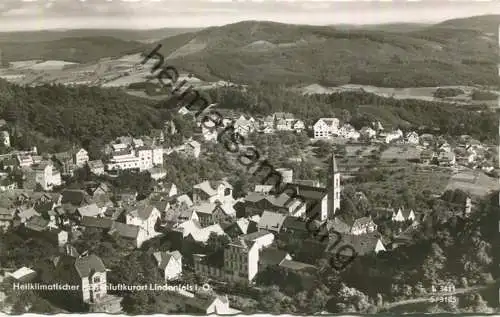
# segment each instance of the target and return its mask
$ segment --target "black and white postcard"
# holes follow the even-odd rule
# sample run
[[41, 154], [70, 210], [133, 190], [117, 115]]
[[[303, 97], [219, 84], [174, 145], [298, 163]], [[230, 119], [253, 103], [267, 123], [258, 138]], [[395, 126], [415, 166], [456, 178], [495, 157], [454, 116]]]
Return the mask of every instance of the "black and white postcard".
[[7, 315], [33, 314], [206, 315], [310, 315], [500, 314], [500, 183], [499, 138], [500, 52], [499, 47], [500, 1], [483, 1], [173, 0], [0, 0], [0, 312]]

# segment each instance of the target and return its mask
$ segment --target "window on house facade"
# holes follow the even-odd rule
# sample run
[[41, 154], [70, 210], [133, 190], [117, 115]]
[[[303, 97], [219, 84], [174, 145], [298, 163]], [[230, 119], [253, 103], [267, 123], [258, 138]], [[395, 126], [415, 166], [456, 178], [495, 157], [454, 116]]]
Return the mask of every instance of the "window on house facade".
[[95, 276], [93, 280], [94, 283], [99, 283], [100, 281], [100, 277], [99, 276]]

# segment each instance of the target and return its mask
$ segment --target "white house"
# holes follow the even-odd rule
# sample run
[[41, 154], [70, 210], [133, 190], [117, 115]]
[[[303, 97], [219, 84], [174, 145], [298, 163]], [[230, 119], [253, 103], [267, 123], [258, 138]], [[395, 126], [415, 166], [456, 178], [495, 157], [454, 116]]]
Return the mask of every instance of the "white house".
[[231, 243], [225, 251], [224, 256], [225, 267], [232, 270], [232, 275], [242, 274], [248, 281], [252, 281], [258, 272], [259, 256], [262, 249], [271, 245], [274, 240], [274, 234], [264, 231], [258, 231], [253, 233], [241, 236], [235, 241]]
[[464, 211], [465, 215], [469, 215], [472, 211], [472, 201], [470, 197], [467, 197], [466, 200], [465, 205], [465, 209]]
[[236, 120], [235, 120], [233, 125], [235, 129], [235, 131], [244, 136], [248, 135], [250, 133], [254, 132], [256, 129], [256, 123], [254, 118], [250, 117], [249, 119], [245, 118], [246, 117], [242, 115]]
[[87, 164], [88, 165], [91, 172], [96, 175], [100, 175], [104, 174], [104, 162], [103, 164], [102, 160], [94, 160], [92, 161], [88, 161]]
[[368, 139], [372, 139], [376, 137], [377, 132], [373, 129], [371, 127], [367, 127], [365, 126], [360, 130], [360, 134], [363, 138]]
[[305, 130], [305, 125], [303, 121], [301, 120], [296, 120], [293, 124], [292, 129], [296, 131], [295, 132], [299, 133]]
[[211, 295], [210, 298], [205, 298], [195, 297], [195, 295], [187, 291], [179, 290], [178, 293], [182, 293], [181, 295], [188, 298], [180, 301], [185, 303], [186, 311], [193, 312], [197, 314], [212, 315], [236, 315], [242, 312], [229, 306], [229, 300], [227, 295], [221, 296], [215, 296]]
[[232, 185], [225, 181], [213, 182], [208, 181], [204, 181], [204, 182], [194, 185], [193, 190], [193, 201], [196, 205], [204, 201], [208, 201], [212, 203], [218, 200], [222, 203], [229, 202], [234, 202], [234, 198], [232, 196], [232, 192], [233, 188]]
[[107, 294], [107, 271], [101, 259], [97, 256], [92, 254], [93, 255], [88, 255], [80, 256], [75, 259], [74, 266], [75, 270], [71, 272], [76, 272], [80, 281], [80, 291], [84, 302], [97, 302]]
[[142, 171], [150, 169], [155, 166], [163, 165], [163, 149], [159, 147], [150, 148], [152, 147], [142, 146], [144, 147], [139, 147], [134, 150], [129, 149], [125, 149], [121, 150], [115, 152], [107, 165], [107, 170], [117, 170], [138, 169]]
[[339, 134], [339, 123], [340, 125], [339, 119], [335, 118], [321, 118], [314, 124], [313, 128], [314, 132], [314, 138], [327, 138]]
[[166, 251], [156, 252], [153, 255], [157, 262], [157, 264], [160, 269], [164, 274], [165, 281], [175, 280], [181, 276], [182, 272], [182, 254], [178, 251], [172, 251], [174, 252]]
[[217, 136], [218, 138], [217, 130], [215, 129], [209, 129], [202, 126], [202, 134], [205, 141], [209, 141], [217, 143]]
[[197, 242], [206, 244], [207, 243], [209, 239], [211, 234], [213, 233], [220, 236], [226, 236], [226, 234], [222, 228], [219, 224], [214, 224], [203, 228], [198, 229], [190, 232], [187, 237], [192, 239], [192, 240]]
[[34, 163], [31, 155], [19, 155], [18, 154], [17, 159], [19, 163], [20, 167], [30, 167]]
[[356, 131], [354, 127], [353, 126], [349, 124], [345, 124], [339, 129], [338, 134], [342, 137], [347, 139], [351, 139], [355, 140], [359, 139], [360, 135], [360, 133]]
[[351, 234], [355, 235], [359, 235], [373, 232], [377, 230], [377, 226], [373, 221], [371, 217], [361, 217], [363, 218], [356, 219], [353, 224], [351, 228]]
[[412, 132], [407, 133], [406, 138], [406, 143], [410, 144], [414, 144], [416, 145], [420, 143], [419, 136], [415, 131], [410, 131]]
[[274, 131], [274, 116], [269, 115], [271, 116], [266, 116], [265, 118], [261, 120], [261, 128], [265, 128], [265, 127], [269, 128]]
[[1, 131], [0, 134], [0, 143], [1, 141], [3, 145], [8, 148], [11, 146], [10, 140], [10, 136], [8, 132], [9, 131]]
[[274, 235], [266, 231], [259, 231], [249, 234], [240, 236], [229, 244], [224, 250], [223, 254], [224, 260], [223, 269], [211, 268], [209, 263], [203, 263], [207, 256], [205, 255], [194, 255], [195, 273], [203, 275], [214, 275], [225, 280], [247, 282], [252, 281], [258, 273], [259, 265], [259, 257], [261, 250], [271, 245], [274, 240]]
[[262, 126], [259, 131], [261, 133], [267, 134], [271, 134], [274, 133], [274, 129], [272, 127], [266, 126]]
[[85, 149], [81, 148], [81, 149], [77, 151], [74, 155], [73, 160], [74, 158], [74, 164], [78, 166], [79, 167], [83, 167], [89, 160], [88, 152]]
[[293, 130], [293, 126], [296, 121], [293, 114], [289, 113], [279, 112], [277, 112], [273, 114], [274, 126], [278, 131], [289, 131]]
[[386, 143], [390, 143], [396, 140], [403, 138], [403, 132], [399, 129], [397, 129], [385, 135], [385, 141]]
[[54, 186], [60, 186], [62, 183], [61, 176], [59, 172], [52, 164], [50, 161], [48, 162], [44, 162], [34, 167], [33, 168], [35, 172], [35, 179], [36, 183], [40, 185], [45, 191], [52, 190]]
[[381, 123], [382, 122], [378, 121], [376, 122], [372, 122], [372, 125], [375, 130], [379, 133], [384, 130], [384, 128]]
[[141, 171], [150, 169], [154, 166], [153, 161], [153, 156], [152, 158], [153, 153], [151, 148], [147, 147], [140, 147], [136, 149], [136, 155], [139, 159], [139, 167]]
[[141, 205], [136, 208], [130, 211], [126, 215], [126, 224], [138, 226], [144, 230], [146, 235], [148, 239], [153, 237], [159, 235], [159, 233], [155, 231], [155, 226], [157, 222], [161, 217], [161, 215], [159, 211], [156, 207], [148, 205]]
[[399, 208], [397, 212], [394, 211], [392, 217], [392, 221], [396, 222], [413, 221], [415, 220], [415, 214], [413, 210], [409, 210], [409, 211]]

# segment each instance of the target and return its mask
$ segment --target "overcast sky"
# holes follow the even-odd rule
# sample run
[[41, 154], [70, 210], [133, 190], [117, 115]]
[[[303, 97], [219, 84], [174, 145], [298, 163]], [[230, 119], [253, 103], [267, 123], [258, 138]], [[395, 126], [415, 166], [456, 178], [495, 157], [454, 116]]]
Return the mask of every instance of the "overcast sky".
[[500, 0], [482, 1], [466, 0], [462, 1], [432, 0], [413, 1], [409, 0], [375, 1], [358, 0], [354, 1], [282, 0], [0, 0], [0, 31], [48, 29], [101, 28], [115, 28], [146, 29], [168, 27], [202, 27], [232, 23], [244, 20], [268, 20], [289, 23], [312, 24], [338, 24], [342, 23], [359, 24], [368, 24], [402, 22], [438, 22], [452, 18], [486, 14], [500, 14]]

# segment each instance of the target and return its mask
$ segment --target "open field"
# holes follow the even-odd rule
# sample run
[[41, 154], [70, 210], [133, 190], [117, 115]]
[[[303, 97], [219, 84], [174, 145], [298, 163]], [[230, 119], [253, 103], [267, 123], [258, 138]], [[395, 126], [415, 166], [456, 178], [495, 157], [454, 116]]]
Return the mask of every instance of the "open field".
[[478, 171], [467, 170], [453, 175], [449, 181], [447, 185], [446, 189], [460, 189], [464, 191], [469, 192], [471, 195], [482, 196], [487, 194], [491, 191], [500, 189], [500, 185], [498, 179], [488, 176], [483, 173]]
[[384, 181], [372, 182], [367, 182], [363, 183], [358, 186], [359, 190], [375, 193], [395, 195], [403, 188], [407, 187], [411, 192], [416, 193], [425, 190], [429, 190], [434, 194], [441, 194], [447, 187], [452, 172], [448, 169], [436, 167], [420, 166], [408, 163], [407, 167], [401, 167], [394, 169], [389, 173]]
[[[361, 90], [383, 97], [391, 97], [397, 99], [412, 99], [430, 101], [435, 101], [460, 104], [462, 105], [469, 104], [479, 105], [480, 104], [486, 104], [492, 106], [496, 105], [498, 101], [480, 101], [472, 100], [471, 97], [472, 91], [476, 88], [469, 86], [451, 86], [429, 87], [418, 87], [396, 88], [379, 87], [367, 85], [349, 84], [336, 87], [327, 87], [317, 84], [312, 84], [299, 89], [294, 89], [306, 94], [328, 94]], [[450, 98], [437, 98], [433, 95], [437, 88], [458, 88], [463, 90], [465, 94]], [[497, 91], [491, 91], [495, 93], [500, 93]]]
[[400, 159], [401, 160], [415, 160], [419, 159], [421, 154], [422, 150], [414, 146], [404, 145], [402, 146], [392, 146], [386, 150], [381, 153], [381, 159], [384, 160]]

